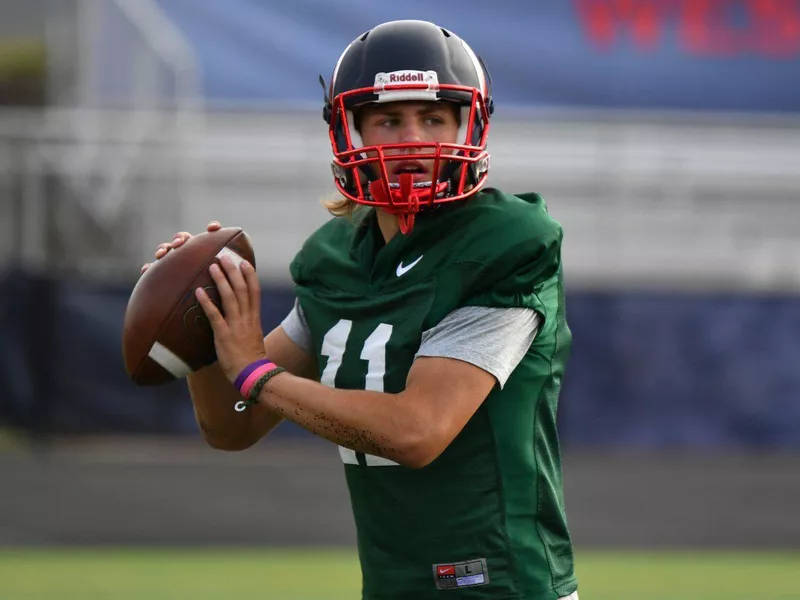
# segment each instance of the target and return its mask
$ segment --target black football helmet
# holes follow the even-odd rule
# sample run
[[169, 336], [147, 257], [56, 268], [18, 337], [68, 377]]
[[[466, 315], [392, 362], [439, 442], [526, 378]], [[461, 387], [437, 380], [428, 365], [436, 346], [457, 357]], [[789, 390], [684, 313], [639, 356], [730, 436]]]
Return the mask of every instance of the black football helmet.
[[[325, 94], [324, 118], [329, 125], [329, 133], [334, 157], [332, 167], [335, 183], [341, 195], [356, 203], [380, 207], [399, 216], [401, 230], [407, 234], [413, 226], [414, 217], [421, 208], [466, 198], [479, 191], [486, 182], [489, 168], [489, 154], [486, 149], [490, 115], [493, 111], [490, 76], [483, 62], [462, 39], [453, 33], [430, 22], [414, 20], [403, 20], [381, 24], [361, 35], [348, 45], [336, 64], [329, 87], [320, 76]], [[399, 101], [450, 101], [461, 107], [458, 143], [407, 143], [365, 147], [356, 128], [353, 109], [366, 104]], [[389, 182], [387, 162], [410, 160], [434, 160], [430, 182], [414, 182], [412, 175], [400, 175], [398, 184]]]

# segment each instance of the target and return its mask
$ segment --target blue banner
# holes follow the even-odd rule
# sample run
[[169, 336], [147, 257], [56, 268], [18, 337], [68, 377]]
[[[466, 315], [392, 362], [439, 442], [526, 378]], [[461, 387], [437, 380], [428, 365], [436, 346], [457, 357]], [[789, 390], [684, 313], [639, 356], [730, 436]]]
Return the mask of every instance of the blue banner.
[[267, 103], [321, 103], [317, 74], [329, 76], [340, 53], [352, 39], [382, 21], [411, 18], [431, 20], [460, 34], [486, 61], [493, 75], [497, 106], [549, 106], [732, 110], [737, 111], [800, 111], [800, 0], [499, 0], [484, 2], [406, 0], [402, 3], [366, 1], [295, 0], [291, 2], [160, 0], [160, 5], [197, 51], [203, 75], [205, 93], [211, 105], [232, 102]]

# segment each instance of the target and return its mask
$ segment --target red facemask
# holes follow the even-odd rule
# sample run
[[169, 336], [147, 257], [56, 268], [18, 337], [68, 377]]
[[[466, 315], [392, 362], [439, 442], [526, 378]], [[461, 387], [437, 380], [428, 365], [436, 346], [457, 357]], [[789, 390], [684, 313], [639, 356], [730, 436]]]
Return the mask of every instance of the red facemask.
[[[462, 121], [459, 131], [460, 143], [406, 143], [366, 146], [360, 145], [360, 137], [355, 131], [351, 112], [346, 109], [350, 97], [372, 93], [374, 88], [363, 88], [342, 93], [332, 100], [329, 134], [334, 156], [332, 165], [337, 189], [346, 198], [359, 204], [378, 207], [398, 216], [401, 232], [407, 234], [412, 230], [416, 214], [423, 208], [464, 199], [478, 192], [484, 185], [488, 175], [489, 155], [486, 149], [489, 129], [489, 111], [480, 90], [466, 86], [440, 85], [437, 90], [459, 92], [471, 95], [471, 103], [462, 105], [468, 110], [462, 111]], [[398, 183], [390, 183], [389, 174], [397, 162], [416, 161], [433, 161], [430, 182], [414, 182], [413, 174], [400, 174]], [[381, 91], [431, 91], [427, 83], [386, 85]], [[354, 138], [359, 140], [359, 146], [354, 145]]]

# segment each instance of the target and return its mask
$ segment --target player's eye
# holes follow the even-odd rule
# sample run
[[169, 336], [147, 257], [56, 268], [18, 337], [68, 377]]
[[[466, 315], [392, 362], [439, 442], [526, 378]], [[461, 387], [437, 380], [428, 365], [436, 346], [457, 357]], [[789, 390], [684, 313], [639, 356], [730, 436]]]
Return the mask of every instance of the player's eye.
[[434, 115], [426, 117], [424, 121], [426, 125], [431, 125], [436, 126], [443, 125], [445, 121], [442, 117]]

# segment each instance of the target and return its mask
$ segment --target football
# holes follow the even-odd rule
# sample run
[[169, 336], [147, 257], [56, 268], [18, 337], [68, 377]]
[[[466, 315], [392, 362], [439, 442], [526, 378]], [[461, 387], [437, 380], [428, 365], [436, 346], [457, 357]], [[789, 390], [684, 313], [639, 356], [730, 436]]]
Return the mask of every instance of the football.
[[160, 385], [183, 377], [217, 360], [211, 326], [193, 291], [202, 286], [219, 308], [220, 298], [208, 268], [223, 255], [229, 255], [238, 265], [243, 259], [255, 266], [255, 257], [249, 237], [240, 227], [226, 227], [213, 232], [206, 232], [193, 236], [177, 249], [172, 249], [148, 268], [135, 285], [128, 302], [124, 320], [123, 337], [123, 354], [126, 372], [137, 385]]

